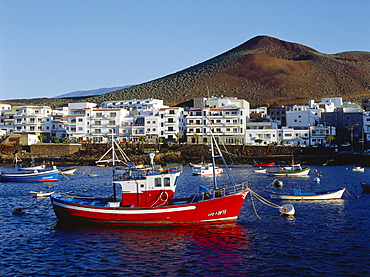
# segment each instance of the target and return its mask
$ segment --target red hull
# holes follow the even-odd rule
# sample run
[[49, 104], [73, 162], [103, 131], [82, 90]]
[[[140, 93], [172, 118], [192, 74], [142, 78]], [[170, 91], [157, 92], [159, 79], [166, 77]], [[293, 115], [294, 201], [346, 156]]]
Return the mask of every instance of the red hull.
[[78, 224], [101, 225], [128, 225], [151, 226], [180, 225], [210, 224], [217, 223], [228, 223], [236, 221], [241, 208], [249, 190], [246, 190], [235, 194], [193, 203], [169, 205], [160, 207], [138, 208], [119, 207], [115, 208], [103, 207], [96, 207], [89, 205], [84, 205], [74, 204], [66, 197], [51, 196], [51, 199], [55, 213], [60, 221], [71, 221]]
[[256, 167], [268, 167], [273, 166], [276, 164], [273, 162], [269, 163], [261, 164], [254, 164], [251, 166]]

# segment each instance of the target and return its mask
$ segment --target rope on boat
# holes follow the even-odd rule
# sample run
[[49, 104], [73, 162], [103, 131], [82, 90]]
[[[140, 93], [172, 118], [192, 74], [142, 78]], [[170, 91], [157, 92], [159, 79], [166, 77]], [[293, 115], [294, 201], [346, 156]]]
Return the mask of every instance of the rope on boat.
[[65, 174], [61, 173], [59, 174], [63, 176], [69, 181], [70, 181], [72, 180], [68, 178]]
[[351, 194], [349, 193], [347, 189], [345, 189], [345, 195], [346, 193], [348, 197], [353, 198]]
[[252, 190], [250, 190], [251, 200], [254, 211], [256, 215], [260, 220], [262, 218], [258, 215], [255, 205], [252, 195]]
[[[164, 205], [167, 201], [169, 197], [167, 192], [166, 191], [162, 191], [155, 202], [153, 203], [151, 207], [158, 207]], [[156, 204], [160, 199], [163, 202], [160, 204], [156, 205]], [[164, 200], [162, 197], [164, 194], [166, 198]]]
[[48, 210], [49, 210], [49, 209], [52, 205], [52, 203], [50, 203], [48, 207], [45, 209], [43, 209], [45, 210], [40, 213], [36, 215], [38, 216], [41, 215]]
[[280, 183], [279, 182], [283, 183], [277, 179], [274, 179], [270, 184], [265, 187], [269, 187], [274, 185], [276, 186]]
[[[39, 201], [38, 201], [31, 205], [24, 208], [18, 207], [14, 208], [13, 210], [13, 214], [24, 214], [24, 210], [27, 209], [29, 209], [35, 206], [40, 204], [43, 201], [48, 198], [50, 197], [44, 197], [44, 198]], [[47, 210], [52, 205], [50, 204], [48, 208], [44, 211], [41, 214]]]
[[253, 196], [262, 203], [266, 205], [275, 208], [280, 209], [282, 210], [280, 214], [281, 215], [283, 215], [286, 211], [286, 207], [284, 206], [280, 206], [266, 199], [249, 188], [250, 193], [251, 197], [252, 205], [254, 209], [256, 216], [260, 219], [261, 219], [257, 213], [255, 206], [254, 199], [253, 201]]
[[266, 199], [255, 192], [251, 190], [250, 191], [251, 195], [252, 195], [258, 199], [256, 200], [258, 200], [262, 203], [268, 206], [275, 208], [283, 208], [283, 206], [280, 206]]

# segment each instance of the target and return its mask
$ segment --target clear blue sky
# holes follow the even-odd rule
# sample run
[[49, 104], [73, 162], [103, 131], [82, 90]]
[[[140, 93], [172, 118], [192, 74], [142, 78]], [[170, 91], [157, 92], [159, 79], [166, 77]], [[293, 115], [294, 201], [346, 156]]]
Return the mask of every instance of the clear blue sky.
[[300, 43], [325, 53], [334, 53], [357, 50], [370, 51], [370, 1], [366, 0], [345, 1], [341, 0], [270, 1], [256, 0], [225, 1], [217, 0], [81, 0], [0, 0], [0, 99], [51, 97], [74, 91], [138, 84], [167, 75], [199, 63], [231, 49], [258, 35], [267, 35], [288, 41]]

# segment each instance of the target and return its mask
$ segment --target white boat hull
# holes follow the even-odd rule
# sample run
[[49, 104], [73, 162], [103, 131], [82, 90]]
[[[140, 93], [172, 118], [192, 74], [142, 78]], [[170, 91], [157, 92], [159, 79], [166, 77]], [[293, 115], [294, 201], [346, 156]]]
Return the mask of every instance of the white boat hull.
[[305, 176], [306, 176], [309, 174], [310, 170], [310, 168], [302, 168], [304, 169], [288, 171], [284, 171], [270, 172], [266, 173], [270, 176], [285, 177]]
[[295, 190], [295, 192], [291, 194], [286, 194], [272, 193], [270, 194], [270, 198], [274, 200], [324, 200], [341, 199], [343, 194], [346, 189], [342, 187], [342, 189], [333, 190], [324, 192], [301, 193], [300, 194], [300, 190]]
[[223, 169], [218, 167], [215, 167], [214, 171], [212, 165], [208, 165], [206, 166], [193, 166], [192, 169], [192, 174], [195, 175], [199, 175], [203, 176], [208, 175], [213, 175], [215, 170], [215, 174], [218, 175], [222, 173], [223, 171]]

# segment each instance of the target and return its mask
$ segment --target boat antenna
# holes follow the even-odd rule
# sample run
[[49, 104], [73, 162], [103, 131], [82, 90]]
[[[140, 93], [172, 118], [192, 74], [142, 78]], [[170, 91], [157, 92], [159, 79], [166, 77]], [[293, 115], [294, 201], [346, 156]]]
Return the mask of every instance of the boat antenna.
[[[235, 186], [235, 182], [233, 177], [230, 171], [230, 169], [222, 153], [221, 149], [220, 149], [215, 137], [214, 138], [212, 127], [207, 124], [210, 130], [211, 146], [212, 159], [213, 167], [213, 172], [215, 188], [216, 190], [217, 182], [216, 184], [215, 164], [215, 160], [214, 147], [218, 148], [217, 149], [218, 155], [217, 157], [220, 157], [222, 161], [229, 179], [233, 186], [234, 184]], [[220, 138], [219, 139], [222, 141]]]
[[215, 191], [217, 189], [217, 185], [216, 170], [214, 150], [214, 137], [211, 129], [210, 132], [210, 141], [211, 153], [212, 161], [213, 175], [213, 179], [214, 187]]

